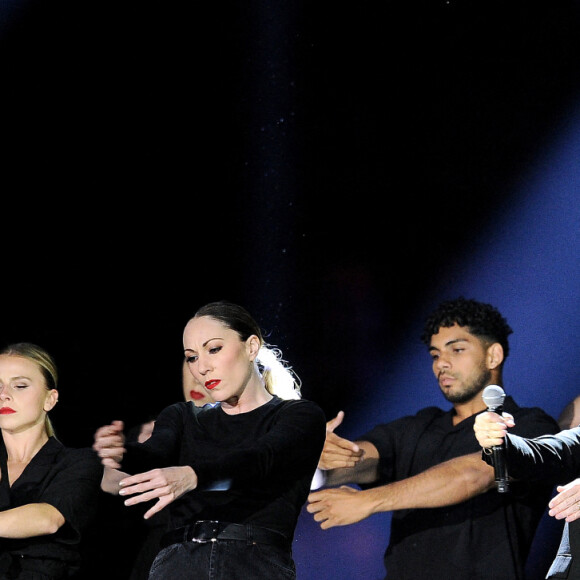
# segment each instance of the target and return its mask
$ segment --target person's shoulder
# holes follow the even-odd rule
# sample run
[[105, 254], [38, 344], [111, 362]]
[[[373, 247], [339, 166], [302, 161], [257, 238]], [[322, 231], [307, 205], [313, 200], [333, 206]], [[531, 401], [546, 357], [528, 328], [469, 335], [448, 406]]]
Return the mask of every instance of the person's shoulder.
[[430, 424], [431, 422], [444, 416], [453, 413], [452, 409], [448, 410], [444, 410], [436, 406], [430, 406], [418, 410], [414, 415], [407, 415], [394, 420], [393, 423], [399, 428], [405, 424], [416, 426], [417, 425]]
[[300, 398], [296, 399], [283, 399], [277, 396], [274, 396], [271, 402], [275, 405], [279, 405], [283, 406], [287, 408], [297, 407], [304, 408], [321, 409], [321, 407], [315, 402], [309, 399]]
[[550, 415], [543, 409], [537, 406], [520, 406], [510, 397], [506, 397], [503, 408], [504, 411], [513, 415], [516, 425], [511, 431], [515, 433], [523, 427], [532, 426], [537, 427], [541, 427], [545, 433], [557, 433], [560, 429], [558, 423], [555, 418]]
[[187, 414], [191, 412], [190, 406], [196, 407], [191, 401], [180, 401], [171, 404], [167, 406], [160, 412], [157, 420], [163, 416], [182, 416]]
[[545, 410], [540, 407], [536, 406], [520, 406], [511, 396], [507, 396], [504, 402], [503, 407], [503, 411], [507, 412], [511, 414], [515, 417], [538, 416], [548, 417], [555, 421], [555, 419], [548, 414]]
[[578, 426], [580, 423], [580, 394], [566, 404], [562, 410], [558, 418], [558, 422], [561, 429], [567, 429]]
[[418, 410], [413, 414], [408, 414], [395, 418], [388, 422], [377, 425], [376, 427], [381, 428], [389, 427], [398, 428], [405, 424], [410, 424], [408, 425], [419, 423], [429, 422], [452, 412], [450, 409], [446, 411], [436, 406], [430, 406]]
[[318, 403], [308, 399], [281, 399], [280, 397], [274, 396], [271, 402], [276, 408], [286, 412], [307, 413], [313, 415], [318, 415], [324, 419], [326, 425], [326, 418], [324, 412]]

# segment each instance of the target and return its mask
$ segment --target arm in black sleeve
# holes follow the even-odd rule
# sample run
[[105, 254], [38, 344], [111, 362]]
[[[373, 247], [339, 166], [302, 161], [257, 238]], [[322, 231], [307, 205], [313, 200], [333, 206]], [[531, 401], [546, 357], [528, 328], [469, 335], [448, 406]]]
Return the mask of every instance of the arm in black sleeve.
[[171, 405], [162, 411], [156, 420], [152, 436], [146, 441], [142, 443], [135, 441], [126, 443], [127, 451], [122, 461], [122, 471], [131, 474], [141, 473], [153, 469], [178, 465], [179, 449], [179, 442], [183, 432], [183, 424], [187, 410], [180, 403]]
[[47, 503], [58, 509], [65, 519], [67, 524], [66, 529], [74, 531], [74, 535], [78, 538], [82, 532], [92, 521], [96, 514], [103, 468], [96, 453], [89, 448], [63, 450], [62, 455], [63, 459], [55, 465], [54, 476], [47, 479], [47, 483], [36, 501]]
[[[542, 480], [557, 483], [574, 479], [580, 476], [580, 428], [576, 428], [549, 435], [545, 435], [534, 438], [526, 438], [511, 434], [506, 435], [506, 462], [510, 476], [517, 479]], [[483, 454], [483, 458], [491, 466], [491, 456]]]

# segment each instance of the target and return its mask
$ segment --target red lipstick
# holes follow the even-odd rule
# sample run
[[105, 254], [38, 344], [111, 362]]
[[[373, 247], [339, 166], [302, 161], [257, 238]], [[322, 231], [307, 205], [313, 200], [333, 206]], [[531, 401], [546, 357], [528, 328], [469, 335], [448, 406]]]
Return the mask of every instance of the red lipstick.
[[210, 390], [218, 386], [221, 381], [219, 380], [209, 380], [205, 382], [205, 387]]
[[16, 412], [16, 411], [9, 407], [3, 407], [1, 408], [0, 409], [0, 414], [11, 414]]
[[191, 399], [196, 400], [200, 400], [204, 398], [205, 396], [204, 394], [194, 390], [191, 390], [189, 394]]

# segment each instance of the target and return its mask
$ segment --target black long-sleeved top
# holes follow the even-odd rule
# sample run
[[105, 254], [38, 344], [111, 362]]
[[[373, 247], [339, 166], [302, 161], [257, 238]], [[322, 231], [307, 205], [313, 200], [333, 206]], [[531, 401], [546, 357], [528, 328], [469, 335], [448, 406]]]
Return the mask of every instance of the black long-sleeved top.
[[[546, 482], [562, 485], [580, 477], [580, 426], [551, 435], [545, 435], [531, 439], [520, 437], [510, 432], [506, 437], [506, 462], [510, 476], [519, 479], [542, 485]], [[565, 523], [562, 537], [558, 551], [546, 578], [580, 580], [580, 519], [570, 523]], [[491, 465], [491, 457], [484, 454], [483, 459]]]
[[61, 512], [67, 522], [55, 533], [23, 539], [0, 538], [0, 568], [10, 566], [10, 558], [26, 559], [27, 566], [32, 566], [39, 571], [47, 571], [43, 566], [49, 566], [51, 573], [61, 569], [65, 577], [78, 571], [80, 563], [79, 548], [82, 534], [95, 517], [103, 469], [97, 454], [90, 448], [75, 449], [66, 447], [52, 436], [26, 467], [21, 475], [10, 485], [7, 466], [7, 454], [2, 436], [0, 436], [0, 511], [32, 503], [48, 503]]
[[182, 496], [168, 506], [170, 517], [169, 528], [177, 528], [199, 520], [218, 520], [236, 523], [252, 523], [278, 531], [292, 539], [300, 511], [308, 496], [311, 481], [321, 454], [326, 434], [326, 418], [320, 407], [309, 400], [283, 400], [275, 396], [271, 401], [250, 412], [232, 415], [225, 413], [218, 403], [198, 408], [191, 402], [176, 403], [163, 410], [157, 418], [152, 436], [144, 443], [128, 443], [121, 470], [131, 473], [139, 473], [155, 468], [188, 465], [194, 469], [198, 477], [198, 488]]

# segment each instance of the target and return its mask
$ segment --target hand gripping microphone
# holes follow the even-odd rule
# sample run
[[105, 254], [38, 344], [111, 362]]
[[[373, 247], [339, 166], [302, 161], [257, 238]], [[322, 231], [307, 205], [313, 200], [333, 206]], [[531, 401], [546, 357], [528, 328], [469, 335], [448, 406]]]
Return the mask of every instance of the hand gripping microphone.
[[[507, 467], [506, 464], [506, 443], [504, 438], [502, 445], [492, 447], [492, 463], [494, 468], [496, 485], [498, 493], [505, 493], [509, 491]], [[483, 391], [482, 398], [487, 407], [487, 410], [501, 415], [502, 413], [505, 396], [504, 390], [499, 385], [489, 385]]]

